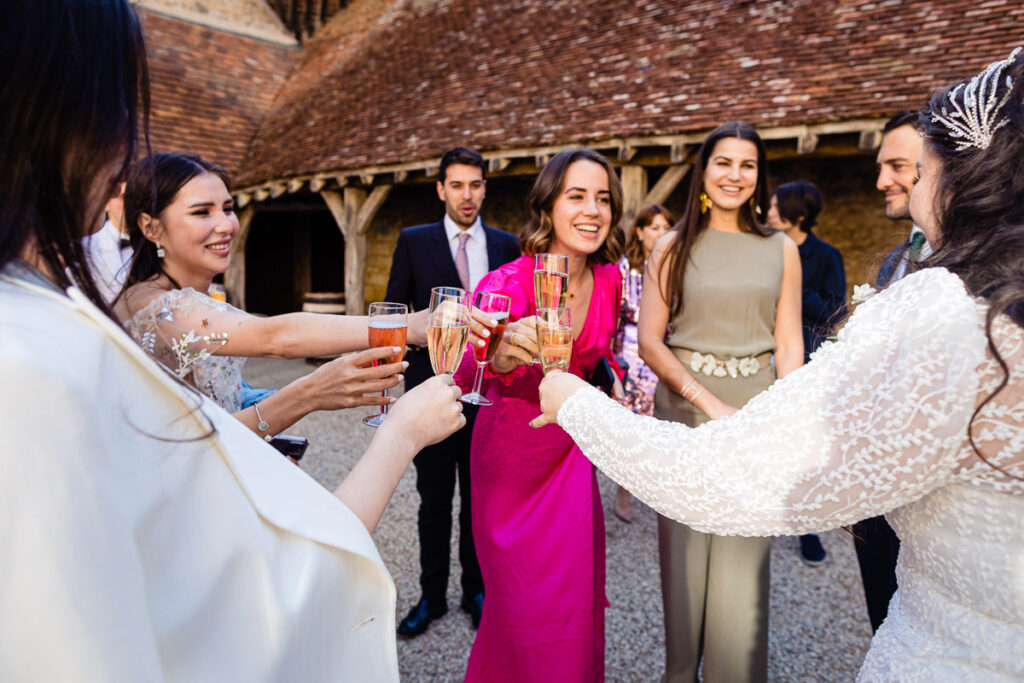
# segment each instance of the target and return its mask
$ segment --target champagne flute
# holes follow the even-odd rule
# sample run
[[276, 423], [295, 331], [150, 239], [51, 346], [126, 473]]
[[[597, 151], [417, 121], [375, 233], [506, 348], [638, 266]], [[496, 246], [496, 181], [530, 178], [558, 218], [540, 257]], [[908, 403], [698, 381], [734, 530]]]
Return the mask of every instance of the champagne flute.
[[[403, 357], [406, 341], [408, 307], [404, 304], [385, 302], [374, 302], [369, 305], [368, 339], [369, 347], [374, 348], [391, 346], [401, 348], [398, 353], [378, 361], [374, 361], [374, 366], [399, 362]], [[381, 407], [379, 413], [362, 419], [363, 424], [373, 427], [378, 427], [385, 421], [389, 406], [386, 401]], [[382, 394], [384, 398], [389, 398], [389, 389], [383, 389]]]
[[478, 292], [475, 297], [475, 307], [491, 316], [498, 323], [491, 330], [490, 336], [484, 340], [484, 346], [472, 346], [474, 358], [477, 364], [477, 369], [472, 392], [461, 397], [463, 402], [481, 406], [488, 406], [493, 404], [480, 393], [485, 365], [491, 361], [502, 339], [508, 321], [511, 304], [511, 299], [507, 296], [501, 294], [486, 292]]
[[470, 293], [460, 288], [448, 287], [434, 287], [431, 292], [427, 330], [428, 352], [434, 374], [454, 374], [461, 362], [469, 336]]
[[541, 308], [536, 311], [536, 323], [540, 360], [541, 365], [544, 375], [555, 369], [568, 372], [572, 349], [573, 333], [569, 308]]
[[568, 289], [568, 255], [542, 253], [535, 256], [534, 284], [535, 305], [537, 309], [546, 308], [565, 308]]

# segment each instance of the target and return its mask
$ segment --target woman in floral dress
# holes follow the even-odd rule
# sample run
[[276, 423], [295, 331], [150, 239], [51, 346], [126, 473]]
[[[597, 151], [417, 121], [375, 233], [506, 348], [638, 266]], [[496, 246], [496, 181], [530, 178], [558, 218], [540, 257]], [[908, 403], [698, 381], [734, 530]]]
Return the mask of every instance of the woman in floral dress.
[[[637, 329], [639, 308], [646, 262], [655, 243], [671, 226], [675, 220], [664, 206], [652, 204], [639, 212], [627, 240], [624, 254], [618, 263], [623, 279], [619, 326], [613, 345], [613, 352], [628, 365], [624, 383], [625, 405], [637, 414], [651, 416], [654, 408], [654, 394], [658, 379], [639, 356]], [[632, 499], [630, 493], [620, 485], [617, 489], [615, 504], [615, 515], [627, 523], [633, 519]]]

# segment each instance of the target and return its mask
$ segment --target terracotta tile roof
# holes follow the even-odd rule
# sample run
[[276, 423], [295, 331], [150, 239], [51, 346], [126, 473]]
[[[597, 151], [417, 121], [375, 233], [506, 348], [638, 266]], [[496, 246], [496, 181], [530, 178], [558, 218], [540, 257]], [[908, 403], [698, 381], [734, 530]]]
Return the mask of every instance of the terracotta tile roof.
[[245, 156], [249, 143], [300, 56], [299, 48], [283, 46], [202, 26], [142, 10], [141, 15], [147, 44], [151, 82], [151, 140], [154, 149], [162, 151], [186, 151], [199, 154], [226, 167], [233, 175], [237, 172]]
[[340, 10], [298, 53], [291, 50], [147, 17], [155, 71], [177, 80], [163, 84], [167, 102], [155, 118], [161, 137], [195, 149], [239, 169], [236, 187], [290, 176], [433, 158], [455, 144], [468, 144], [485, 151], [601, 140], [614, 137], [691, 133], [707, 129], [726, 119], [745, 119], [762, 128], [888, 116], [896, 110], [921, 106], [930, 88], [973, 73], [1024, 41], [1024, 5], [1016, 0], [651, 0], [356, 0]]

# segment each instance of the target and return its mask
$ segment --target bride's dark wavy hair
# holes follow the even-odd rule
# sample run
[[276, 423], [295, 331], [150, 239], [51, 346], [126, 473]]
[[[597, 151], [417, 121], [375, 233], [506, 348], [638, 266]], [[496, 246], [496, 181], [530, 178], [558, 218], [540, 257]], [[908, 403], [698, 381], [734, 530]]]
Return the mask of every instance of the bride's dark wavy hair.
[[921, 111], [920, 124], [927, 148], [941, 160], [942, 170], [936, 187], [935, 218], [941, 239], [933, 255], [918, 267], [943, 267], [958, 275], [971, 295], [985, 299], [989, 305], [985, 328], [989, 349], [1005, 374], [998, 387], [975, 410], [968, 428], [970, 442], [977, 455], [987, 462], [973, 439], [973, 425], [982, 408], [1008, 385], [1009, 370], [992, 337], [992, 322], [1003, 313], [1024, 328], [1024, 168], [1020, 165], [1024, 156], [1024, 52], [1019, 52], [1001, 76], [995, 88], [994, 101], [1008, 100], [994, 115], [995, 122], [1006, 121], [994, 132], [987, 148], [982, 150], [973, 145], [957, 149], [963, 138], [953, 137], [949, 128], [933, 118], [932, 113], [953, 112], [956, 104], [963, 108], [966, 82], [933, 94], [926, 109]]

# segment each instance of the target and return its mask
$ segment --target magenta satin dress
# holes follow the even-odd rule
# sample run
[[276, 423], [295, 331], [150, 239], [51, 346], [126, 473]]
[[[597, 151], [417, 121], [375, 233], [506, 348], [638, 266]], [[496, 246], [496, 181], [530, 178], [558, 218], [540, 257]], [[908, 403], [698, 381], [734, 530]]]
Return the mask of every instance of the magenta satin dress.
[[[483, 392], [495, 405], [478, 409], [471, 446], [471, 484], [473, 533], [485, 588], [483, 615], [469, 660], [466, 681], [508, 681], [573, 683], [604, 680], [605, 545], [603, 516], [595, 470], [566, 433], [556, 424], [533, 430], [527, 423], [539, 414], [538, 387], [542, 374], [539, 365], [522, 366], [507, 375], [487, 374]], [[586, 321], [574, 344], [569, 370], [584, 378], [590, 377], [601, 357], [607, 357], [619, 371], [609, 351], [618, 323], [622, 277], [616, 265], [595, 266], [595, 283]], [[524, 256], [484, 276], [476, 290], [504, 293], [512, 298], [511, 321], [534, 314], [533, 257]], [[474, 366], [468, 352], [455, 379], [465, 388], [472, 382]]]

